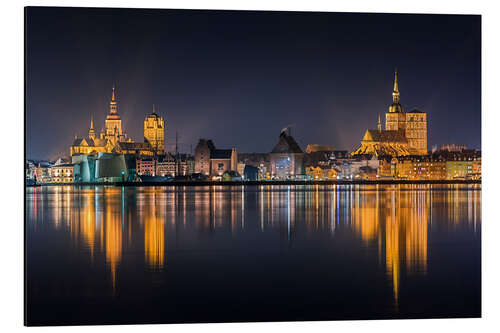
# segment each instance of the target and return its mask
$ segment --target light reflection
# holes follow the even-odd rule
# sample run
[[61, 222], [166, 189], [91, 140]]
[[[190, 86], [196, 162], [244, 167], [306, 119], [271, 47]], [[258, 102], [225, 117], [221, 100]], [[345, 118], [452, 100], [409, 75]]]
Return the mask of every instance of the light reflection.
[[110, 269], [112, 281], [113, 289], [116, 289], [117, 271], [118, 266], [122, 258], [122, 243], [123, 229], [121, 215], [121, 207], [116, 204], [118, 192], [118, 189], [110, 188], [105, 190], [105, 219], [104, 223], [105, 251], [105, 255], [106, 263]]
[[147, 215], [146, 215], [144, 223], [144, 251], [147, 264], [152, 268], [159, 269], [163, 268], [164, 263], [165, 245], [165, 229], [164, 222], [165, 218], [163, 213], [164, 209], [158, 209], [159, 206], [152, 204]]
[[[348, 232], [356, 236], [360, 243], [351, 246], [366, 249], [374, 248], [377, 255], [373, 257], [385, 271], [395, 303], [399, 302], [401, 288], [405, 287], [405, 277], [414, 274], [426, 275], [428, 267], [430, 227], [445, 229], [469, 228], [480, 235], [481, 207], [480, 185], [433, 187], [429, 185], [373, 185], [295, 186], [281, 186], [235, 187], [214, 186], [199, 188], [155, 187], [147, 188], [81, 187], [60, 187], [34, 188], [27, 195], [27, 215], [37, 233], [44, 225], [37, 226], [37, 215], [43, 221], [45, 204], [50, 207], [47, 213], [51, 218], [50, 227], [61, 232], [68, 232], [74, 245], [87, 255], [91, 263], [98, 264], [97, 255], [104, 256], [114, 290], [117, 286], [118, 269], [125, 259], [127, 249], [144, 248], [144, 265], [155, 270], [168, 270], [166, 263], [167, 235], [176, 235], [172, 242], [168, 242], [169, 247], [180, 249], [195, 247], [203, 234], [228, 232], [237, 241], [243, 232], [252, 236], [251, 242], [258, 244], [265, 238], [285, 242], [290, 246], [298, 239], [317, 239], [318, 235], [324, 234], [335, 243], [335, 239]], [[206, 245], [217, 247], [220, 238], [207, 238], [215, 243]], [[128, 240], [124, 243], [124, 233], [128, 233]], [[274, 239], [261, 233], [269, 233]]]

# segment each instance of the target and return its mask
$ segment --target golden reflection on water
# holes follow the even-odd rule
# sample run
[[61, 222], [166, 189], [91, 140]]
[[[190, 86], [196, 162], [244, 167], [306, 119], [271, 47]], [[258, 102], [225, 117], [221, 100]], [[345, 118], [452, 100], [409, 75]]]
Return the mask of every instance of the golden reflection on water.
[[[157, 270], [166, 269], [166, 228], [173, 228], [176, 234], [183, 229], [189, 232], [229, 232], [234, 239], [240, 233], [255, 230], [260, 233], [279, 231], [279, 241], [290, 245], [298, 238], [313, 239], [315, 233], [326, 233], [333, 239], [339, 231], [353, 232], [360, 241], [359, 248], [374, 248], [392, 286], [392, 292], [396, 305], [399, 298], [402, 275], [427, 274], [430, 230], [434, 227], [433, 220], [438, 221], [437, 227], [446, 229], [469, 228], [478, 231], [481, 219], [481, 196], [480, 185], [465, 185], [436, 188], [429, 185], [373, 185], [367, 186], [351, 185], [306, 187], [290, 186], [227, 187], [217, 186], [191, 189], [152, 187], [131, 189], [115, 187], [92, 187], [84, 188], [62, 187], [34, 188], [27, 198], [27, 216], [35, 232], [44, 221], [44, 211], [49, 210], [50, 223], [57, 231], [64, 227], [70, 233], [73, 246], [88, 253], [92, 264], [97, 253], [104, 255], [106, 266], [109, 270], [113, 288], [116, 288], [118, 271], [126, 250], [133, 247], [142, 233], [145, 266]], [[182, 240], [176, 240], [174, 246], [183, 247]], [[259, 243], [258, 234], [251, 236]]]
[[165, 218], [165, 210], [160, 208], [164, 208], [164, 202], [157, 200], [156, 195], [154, 193], [150, 201], [143, 209], [147, 209], [147, 213], [144, 218], [144, 250], [146, 262], [149, 267], [156, 269], [162, 269], [164, 264], [165, 242], [165, 228], [164, 224]]

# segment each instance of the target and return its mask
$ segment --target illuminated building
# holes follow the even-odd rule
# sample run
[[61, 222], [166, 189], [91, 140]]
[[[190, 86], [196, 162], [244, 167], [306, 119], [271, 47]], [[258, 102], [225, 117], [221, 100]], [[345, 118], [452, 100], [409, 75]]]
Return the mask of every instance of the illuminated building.
[[153, 151], [157, 154], [163, 154], [165, 149], [165, 145], [164, 141], [165, 133], [164, 121], [162, 117], [156, 114], [155, 108], [153, 104], [153, 109], [152, 113], [145, 118], [144, 123], [144, 135], [145, 141], [149, 142], [152, 147]]
[[473, 161], [472, 166], [472, 171], [471, 178], [474, 179], [481, 179], [482, 169], [482, 165], [481, 167], [482, 162], [481, 161], [481, 156], [477, 157], [475, 161]]
[[192, 155], [184, 154], [178, 154], [175, 156], [167, 152], [166, 154], [153, 157], [144, 157], [136, 159], [136, 171], [138, 175], [161, 176], [165, 176], [169, 175], [174, 177], [180, 175], [185, 176], [194, 172], [194, 161]]
[[35, 180], [36, 167], [34, 162], [29, 160], [26, 160], [25, 166], [25, 170], [26, 174], [25, 173], [26, 179], [27, 181], [31, 181]]
[[228, 171], [226, 171], [221, 175], [221, 179], [225, 181], [241, 181], [242, 179], [242, 178], [241, 174], [236, 171], [232, 170]]
[[446, 161], [446, 165], [447, 179], [470, 179], [473, 172], [473, 161], [467, 160], [456, 160], [452, 161]]
[[338, 171], [336, 169], [328, 167], [314, 166], [309, 166], [305, 168], [306, 174], [308, 176], [312, 179], [315, 180], [336, 180], [338, 175]]
[[392, 156], [423, 155], [427, 154], [427, 114], [416, 109], [410, 112], [405, 112], [400, 102], [400, 95], [396, 70], [392, 95], [393, 101], [389, 108], [386, 118], [385, 129], [383, 131], [379, 116], [377, 130], [372, 129], [366, 130], [360, 145], [351, 155], [370, 155], [383, 156], [387, 155]]
[[435, 153], [434, 155], [439, 156], [446, 161], [446, 179], [452, 180], [455, 179], [481, 179], [481, 152], [476, 150], [469, 150], [465, 149], [465, 150], [458, 151], [442, 150]]
[[153, 156], [154, 154], [153, 150], [149, 142], [134, 142], [130, 140], [125, 142], [118, 142], [113, 149], [112, 152], [118, 154], [128, 154], [144, 156]]
[[113, 87], [111, 100], [109, 106], [109, 113], [106, 115], [104, 128], [97, 137], [93, 120], [91, 116], [90, 125], [87, 137], [80, 138], [76, 135], [70, 149], [70, 156], [81, 155], [86, 155], [102, 153], [130, 154], [145, 155], [153, 155], [153, 150], [149, 142], [134, 142], [131, 138], [127, 138], [126, 134], [122, 127], [122, 121], [118, 111], [118, 102], [116, 98], [116, 94], [115, 87]]
[[236, 148], [228, 149], [216, 149], [212, 141], [213, 140], [200, 139], [195, 149], [194, 166], [194, 172], [213, 176], [221, 176], [227, 171], [236, 171], [238, 167], [238, 154]]
[[334, 147], [332, 146], [316, 144], [308, 144], [305, 151], [306, 154], [309, 154], [313, 152], [321, 152], [330, 151], [334, 151]]
[[380, 179], [393, 179], [416, 180], [442, 180], [446, 179], [446, 161], [442, 158], [438, 156], [403, 156], [405, 157], [392, 158], [388, 157], [380, 159], [380, 165], [378, 171], [378, 175]]
[[110, 103], [110, 111], [105, 120], [105, 130], [101, 134], [101, 139], [106, 139], [110, 141], [114, 144], [121, 141], [125, 141], [125, 136], [122, 130], [121, 116], [118, 113], [118, 105], [115, 94], [115, 88], [113, 85], [112, 93], [112, 97]]
[[293, 137], [287, 134], [286, 129], [281, 131], [278, 142], [274, 147], [270, 154], [271, 176], [278, 179], [283, 179], [294, 178], [295, 176], [304, 174], [304, 153]]
[[380, 162], [373, 154], [372, 156], [366, 155], [360, 155], [353, 159], [343, 159], [336, 167], [340, 170], [339, 174], [339, 178], [346, 179], [371, 179], [376, 178], [376, 173], [379, 167]]
[[467, 146], [462, 144], [445, 144], [441, 146], [439, 150], [441, 151], [458, 152], [462, 152], [462, 151], [467, 149]]
[[46, 183], [50, 182], [50, 176], [49, 172], [51, 164], [44, 162], [40, 162], [36, 168], [34, 170], [34, 178], [37, 183]]
[[156, 174], [156, 163], [154, 159], [152, 158], [142, 158], [136, 160], [136, 171], [138, 175], [146, 175], [155, 176]]
[[406, 126], [405, 133], [408, 143], [410, 154], [415, 155], [427, 155], [427, 115], [423, 112], [416, 109], [412, 111], [405, 113], [406, 117]]
[[396, 130], [383, 130], [380, 129], [376, 130], [366, 130], [366, 131], [362, 139], [360, 147], [355, 150], [352, 154], [354, 156], [358, 155], [393, 156], [402, 156], [409, 155], [408, 141], [403, 132]]
[[471, 150], [464, 150], [460, 152], [444, 150], [430, 155], [420, 156], [416, 155], [410, 156], [393, 157], [387, 156], [380, 159], [380, 165], [378, 169], [378, 174], [379, 178], [415, 180], [428, 180], [481, 179], [481, 156], [479, 151]]
[[[252, 167], [258, 169], [257, 178], [253, 180], [270, 178], [270, 157], [268, 153], [238, 153], [238, 172], [241, 174], [246, 174], [246, 169], [248, 166], [251, 174], [253, 171]], [[250, 178], [254, 178], [252, 175]], [[243, 165], [243, 167], [240, 166]]]
[[86, 155], [93, 154], [101, 152], [111, 152], [114, 146], [112, 142], [100, 137], [96, 137], [93, 123], [93, 119], [91, 118], [90, 126], [88, 136], [87, 138], [79, 138], [75, 135], [74, 141], [70, 149], [70, 155], [72, 156], [82, 154]]
[[64, 163], [60, 164], [56, 164], [48, 169], [49, 173], [50, 182], [55, 183], [72, 183], [74, 179], [73, 176], [74, 169], [73, 164], [69, 163]]
[[210, 162], [211, 170], [211, 175], [218, 176], [222, 176], [225, 172], [230, 171], [235, 171], [236, 173], [237, 167], [237, 160], [238, 160], [236, 148], [230, 149], [216, 149], [211, 152]]
[[380, 158], [379, 163], [378, 173], [379, 179], [392, 179], [396, 178], [397, 173], [396, 172], [397, 163], [397, 159], [393, 157], [389, 156], [385, 156], [385, 157]]

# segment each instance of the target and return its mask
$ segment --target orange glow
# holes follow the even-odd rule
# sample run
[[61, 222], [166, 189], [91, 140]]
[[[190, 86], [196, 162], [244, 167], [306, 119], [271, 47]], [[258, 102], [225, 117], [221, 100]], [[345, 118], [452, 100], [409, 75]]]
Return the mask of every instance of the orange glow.
[[146, 263], [151, 267], [156, 268], [162, 268], [164, 264], [165, 238], [165, 227], [163, 221], [165, 219], [157, 215], [153, 207], [153, 211], [145, 217], [144, 226], [144, 247]]
[[117, 267], [121, 261], [122, 253], [122, 227], [119, 214], [115, 212], [108, 208], [106, 211], [105, 230], [105, 252], [106, 264], [110, 267], [113, 286], [113, 290], [116, 286], [116, 281]]

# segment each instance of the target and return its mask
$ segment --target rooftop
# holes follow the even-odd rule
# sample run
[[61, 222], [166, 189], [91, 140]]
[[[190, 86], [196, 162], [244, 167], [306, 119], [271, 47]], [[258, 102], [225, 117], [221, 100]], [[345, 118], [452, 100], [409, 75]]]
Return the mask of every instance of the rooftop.
[[278, 143], [276, 144], [271, 152], [272, 153], [303, 153], [302, 149], [300, 147], [292, 136], [287, 135], [286, 132], [282, 132], [280, 135]]

